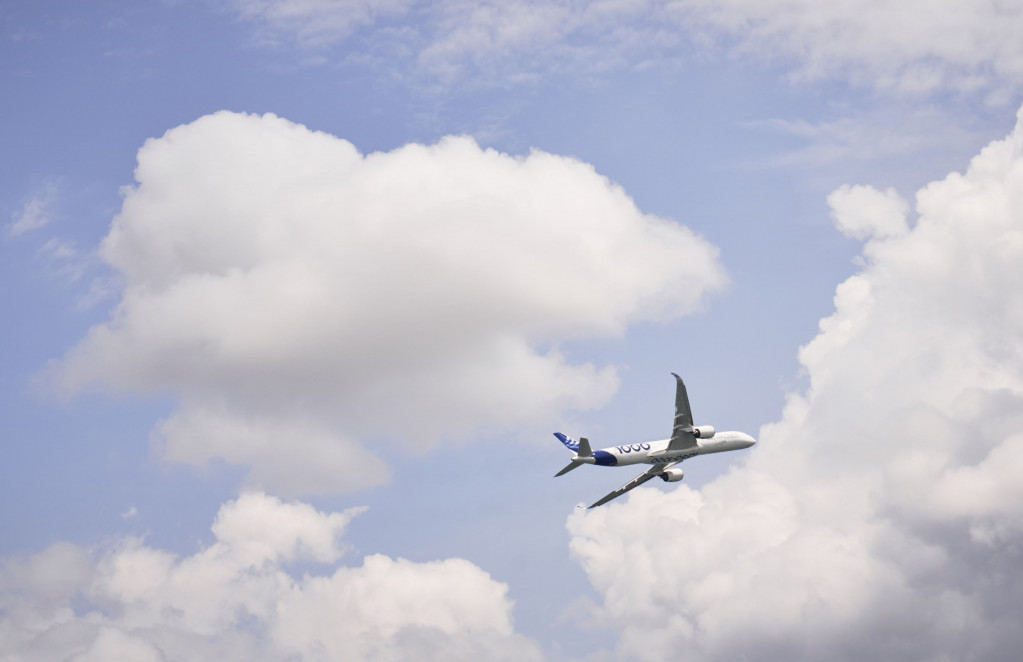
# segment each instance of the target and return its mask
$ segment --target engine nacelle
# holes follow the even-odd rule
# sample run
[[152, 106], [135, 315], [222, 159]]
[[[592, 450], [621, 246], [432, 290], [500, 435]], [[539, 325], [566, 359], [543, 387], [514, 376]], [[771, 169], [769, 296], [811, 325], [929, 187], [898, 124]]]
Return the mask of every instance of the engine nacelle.
[[677, 482], [683, 480], [684, 474], [682, 469], [672, 468], [661, 473], [660, 476], [665, 482]]
[[715, 434], [715, 428], [712, 426], [701, 426], [693, 429], [693, 435], [697, 438], [703, 439], [707, 439], [712, 438]]

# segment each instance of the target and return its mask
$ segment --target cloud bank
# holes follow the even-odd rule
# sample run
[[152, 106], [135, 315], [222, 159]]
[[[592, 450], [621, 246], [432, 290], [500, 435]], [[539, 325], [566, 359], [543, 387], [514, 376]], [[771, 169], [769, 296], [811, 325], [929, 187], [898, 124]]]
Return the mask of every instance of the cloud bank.
[[684, 486], [667, 493], [641, 488], [624, 502], [570, 518], [571, 548], [604, 601], [595, 608], [603, 623], [621, 625], [620, 656], [660, 661], [679, 649], [699, 660], [770, 659], [814, 660], [911, 659], [946, 660], [1003, 660], [1016, 658], [1023, 642], [1023, 582], [1018, 575], [1023, 553], [1023, 289], [1023, 109], [1011, 136], [986, 146], [963, 174], [954, 173], [921, 189], [916, 195], [916, 220], [911, 229], [905, 217], [908, 205], [893, 192], [845, 186], [829, 198], [840, 230], [865, 239], [861, 271], [837, 287], [834, 313], [820, 323], [820, 334], [799, 353], [810, 382], [807, 392], [790, 397], [781, 420], [760, 430], [760, 443], [745, 463], [697, 492]]
[[426, 450], [485, 428], [502, 430], [602, 404], [618, 386], [614, 368], [571, 363], [557, 347], [576, 339], [620, 336], [631, 323], [675, 318], [697, 309], [704, 295], [725, 283], [715, 248], [681, 225], [640, 212], [624, 191], [577, 160], [538, 152], [519, 158], [481, 148], [469, 138], [452, 137], [430, 146], [411, 144], [391, 152], [362, 155], [348, 142], [277, 118], [221, 112], [172, 130], [139, 150], [136, 180], [100, 249], [102, 256], [124, 279], [123, 297], [107, 323], [97, 326], [51, 370], [57, 383], [71, 393], [98, 383], [119, 390], [172, 393], [181, 405], [153, 433], [166, 459], [199, 465], [215, 457], [251, 467], [250, 482], [288, 494], [356, 489], [384, 481], [387, 469], [376, 448]]
[[[324, 514], [301, 502], [287, 503], [261, 493], [247, 493], [221, 507], [212, 528], [216, 541], [192, 556], [181, 557], [127, 538], [100, 555], [68, 543], [58, 543], [32, 557], [0, 560], [0, 658], [83, 662], [118, 660], [148, 661], [216, 659], [232, 662], [303, 660], [539, 660], [539, 647], [514, 631], [507, 588], [467, 561], [454, 559], [421, 564], [379, 555], [367, 556], [357, 568], [337, 564], [345, 550], [340, 538], [359, 509]], [[308, 567], [330, 565], [330, 573], [298, 575], [290, 568], [300, 562]]]

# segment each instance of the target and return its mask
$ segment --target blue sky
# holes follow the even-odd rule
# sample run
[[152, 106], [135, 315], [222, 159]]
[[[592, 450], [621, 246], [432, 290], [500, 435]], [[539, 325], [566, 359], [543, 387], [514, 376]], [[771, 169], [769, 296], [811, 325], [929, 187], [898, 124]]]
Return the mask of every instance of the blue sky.
[[[809, 2], [504, 2], [182, 0], [157, 3], [11, 3], [0, 8], [2, 279], [0, 531], [0, 652], [12, 659], [407, 659], [661, 659], [682, 649], [707, 661], [770, 651], [794, 659], [886, 657], [997, 659], [1018, 648], [1020, 516], [1023, 380], [1019, 294], [1023, 185], [1020, 127], [1023, 7]], [[551, 479], [567, 458], [551, 431], [587, 436], [598, 446], [666, 436], [675, 371], [685, 376], [698, 420], [759, 437], [754, 450], [691, 463], [684, 484], [650, 485], [588, 514], [575, 508], [631, 479], [628, 470], [591, 470]]]

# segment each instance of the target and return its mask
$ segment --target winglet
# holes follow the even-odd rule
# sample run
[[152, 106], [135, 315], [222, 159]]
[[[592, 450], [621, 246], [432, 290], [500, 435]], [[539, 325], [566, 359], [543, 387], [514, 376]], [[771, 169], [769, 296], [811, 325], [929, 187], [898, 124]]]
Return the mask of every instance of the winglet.
[[693, 426], [693, 419], [691, 411], [690, 404], [685, 385], [681, 377], [675, 373], [672, 373], [677, 382], [675, 409], [674, 430], [681, 430], [691, 431]]
[[677, 382], [675, 412], [672, 433], [668, 448], [670, 450], [679, 450], [696, 446], [696, 440], [693, 434], [693, 418], [685, 385], [681, 377], [677, 373], [672, 373]]

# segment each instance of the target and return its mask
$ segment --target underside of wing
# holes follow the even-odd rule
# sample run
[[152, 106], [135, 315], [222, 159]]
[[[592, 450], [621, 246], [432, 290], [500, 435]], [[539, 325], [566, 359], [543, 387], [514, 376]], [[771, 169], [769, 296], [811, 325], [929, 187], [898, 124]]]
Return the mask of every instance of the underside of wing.
[[663, 466], [653, 465], [646, 471], [633, 480], [603, 497], [589, 506], [588, 508], [593, 508], [601, 505], [635, 488], [661, 473], [667, 467]]
[[697, 441], [693, 433], [693, 418], [687, 393], [683, 380], [677, 374], [672, 373], [677, 382], [674, 423], [670, 440], [667, 449], [672, 451], [689, 449], [697, 447]]
[[558, 477], [567, 473], [582, 465], [583, 463], [577, 460], [573, 460], [557, 473], [556, 472], [555, 477]]

